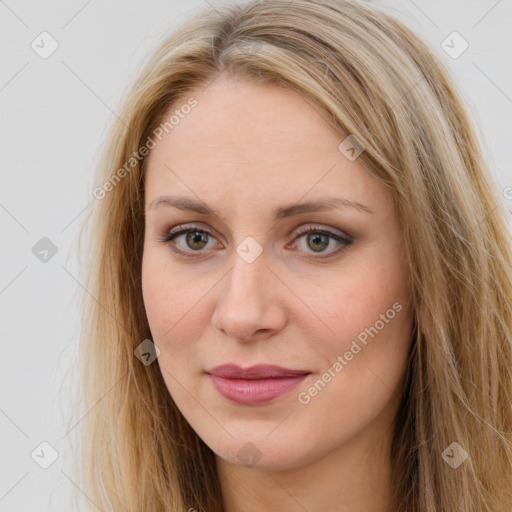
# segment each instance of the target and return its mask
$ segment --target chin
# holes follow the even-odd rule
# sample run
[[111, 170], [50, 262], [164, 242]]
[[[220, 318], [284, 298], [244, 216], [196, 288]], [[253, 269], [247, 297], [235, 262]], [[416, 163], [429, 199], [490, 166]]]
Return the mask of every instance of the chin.
[[283, 470], [292, 469], [302, 464], [306, 463], [308, 458], [314, 458], [313, 456], [307, 457], [305, 453], [298, 453], [297, 446], [301, 446], [304, 451], [304, 444], [299, 442], [292, 437], [288, 436], [284, 438], [265, 439], [265, 433], [260, 438], [256, 438], [254, 432], [245, 436], [236, 437], [227, 439], [221, 442], [211, 444], [207, 443], [216, 456], [231, 464], [242, 466], [250, 469], [271, 470]]

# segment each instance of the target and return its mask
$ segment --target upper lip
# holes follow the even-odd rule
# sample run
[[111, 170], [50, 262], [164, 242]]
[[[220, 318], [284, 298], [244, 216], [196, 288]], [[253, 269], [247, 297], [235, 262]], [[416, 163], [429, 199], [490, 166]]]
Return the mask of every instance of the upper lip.
[[306, 370], [296, 370], [284, 368], [276, 365], [264, 364], [254, 365], [250, 367], [244, 368], [232, 363], [217, 366], [205, 372], [220, 377], [238, 379], [253, 379], [276, 378], [290, 377], [309, 374], [310, 372]]

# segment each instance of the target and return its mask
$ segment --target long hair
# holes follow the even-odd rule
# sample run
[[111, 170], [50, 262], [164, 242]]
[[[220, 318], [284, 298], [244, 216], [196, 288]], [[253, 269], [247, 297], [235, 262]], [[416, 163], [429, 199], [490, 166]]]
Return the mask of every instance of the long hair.
[[505, 210], [465, 104], [441, 58], [407, 27], [374, 5], [354, 0], [257, 0], [244, 5], [226, 4], [197, 11], [160, 44], [146, 62], [117, 112], [97, 174], [92, 208], [82, 229], [90, 232], [82, 281], [84, 286], [80, 354], [82, 369], [81, 409], [82, 490], [101, 511], [187, 512], [193, 505], [199, 511], [222, 512], [223, 504], [214, 455], [186, 421], [171, 398], [157, 364], [143, 365], [133, 351], [151, 335], [142, 299], [141, 272], [144, 232], [144, 196], [145, 154], [161, 133], [173, 128], [169, 109], [195, 103], [189, 92], [196, 87], [205, 88], [222, 73], [289, 89], [324, 109], [343, 141], [349, 134], [365, 146], [357, 161], [390, 191], [403, 235], [410, 272], [414, 317], [410, 354], [404, 373], [401, 406], [397, 414], [392, 441], [392, 491], [397, 512], [510, 512], [512, 508], [512, 254]]

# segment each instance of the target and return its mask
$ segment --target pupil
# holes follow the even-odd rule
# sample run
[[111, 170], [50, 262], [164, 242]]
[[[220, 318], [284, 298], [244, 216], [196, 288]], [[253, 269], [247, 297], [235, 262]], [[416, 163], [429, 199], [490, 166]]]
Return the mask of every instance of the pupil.
[[314, 251], [319, 252], [327, 247], [329, 242], [329, 238], [327, 235], [321, 234], [313, 234], [308, 237], [308, 241], [313, 241], [314, 244], [320, 244], [320, 248], [316, 248], [312, 245], [311, 247]]

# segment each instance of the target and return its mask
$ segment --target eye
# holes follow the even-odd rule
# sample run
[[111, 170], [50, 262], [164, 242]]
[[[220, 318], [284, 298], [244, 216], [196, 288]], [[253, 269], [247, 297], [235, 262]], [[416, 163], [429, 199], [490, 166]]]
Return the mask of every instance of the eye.
[[[209, 238], [213, 236], [208, 231], [200, 229], [196, 226], [193, 225], [187, 226], [180, 225], [168, 232], [158, 240], [161, 242], [169, 244], [169, 245], [173, 251], [186, 257], [196, 257], [195, 253], [204, 252], [203, 249], [208, 248]], [[182, 244], [181, 246], [176, 242], [182, 239]]]
[[[304, 252], [309, 252], [309, 254], [322, 254], [319, 259], [327, 258], [339, 253], [352, 244], [353, 240], [348, 235], [344, 236], [329, 230], [316, 226], [306, 226], [306, 227], [299, 229], [296, 239], [302, 242], [302, 246], [305, 247]], [[325, 250], [333, 246], [338, 246], [334, 249], [329, 251]]]
[[[297, 240], [301, 241], [304, 248], [300, 250], [313, 256], [317, 259], [325, 259], [339, 253], [352, 244], [353, 240], [349, 235], [344, 235], [316, 226], [306, 226], [299, 229], [296, 237], [292, 243], [286, 247], [294, 246]], [[194, 225], [180, 225], [165, 233], [158, 241], [169, 245], [172, 251], [185, 257], [191, 258], [200, 257], [204, 249], [212, 249], [208, 245], [213, 236], [209, 231], [202, 229]], [[330, 246], [337, 246], [337, 248], [326, 251]], [[321, 256], [314, 256], [315, 254], [319, 254]], [[181, 240], [181, 245], [177, 242]]]

